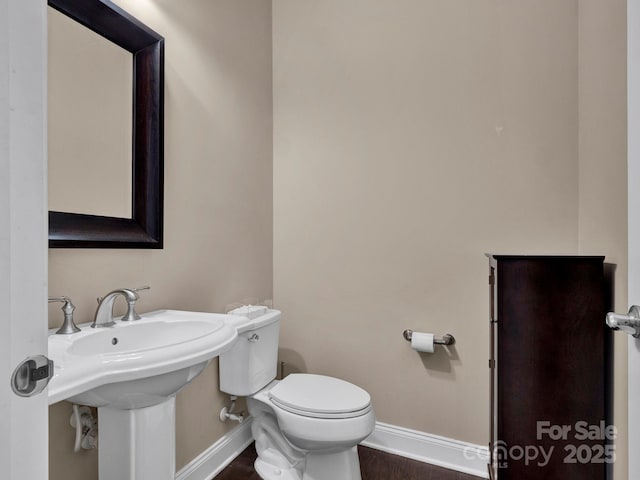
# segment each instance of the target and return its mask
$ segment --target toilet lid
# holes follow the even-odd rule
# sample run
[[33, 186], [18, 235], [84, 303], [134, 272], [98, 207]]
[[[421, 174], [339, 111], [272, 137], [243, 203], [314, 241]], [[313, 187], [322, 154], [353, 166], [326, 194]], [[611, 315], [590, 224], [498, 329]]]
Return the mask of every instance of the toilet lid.
[[364, 414], [370, 410], [370, 395], [363, 389], [346, 381], [327, 376], [310, 374], [291, 374], [281, 381], [269, 391], [269, 396], [273, 403], [284, 409], [298, 414], [322, 418], [347, 418]]

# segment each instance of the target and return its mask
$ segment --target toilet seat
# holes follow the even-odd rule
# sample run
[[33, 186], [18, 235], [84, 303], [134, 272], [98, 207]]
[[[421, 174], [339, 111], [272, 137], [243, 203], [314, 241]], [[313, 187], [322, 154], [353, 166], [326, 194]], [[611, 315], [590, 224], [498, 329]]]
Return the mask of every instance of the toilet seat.
[[327, 376], [310, 374], [291, 374], [269, 390], [269, 399], [275, 406], [291, 413], [303, 416], [322, 419], [341, 419], [352, 418], [364, 415], [371, 411], [371, 399], [369, 394], [361, 388], [343, 380]]

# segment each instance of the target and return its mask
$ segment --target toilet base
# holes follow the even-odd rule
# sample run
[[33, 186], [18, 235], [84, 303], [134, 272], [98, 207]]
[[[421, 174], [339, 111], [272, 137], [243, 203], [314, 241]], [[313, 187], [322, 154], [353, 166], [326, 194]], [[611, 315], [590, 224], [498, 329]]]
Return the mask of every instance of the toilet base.
[[325, 454], [317, 453], [308, 453], [306, 456], [306, 464], [302, 480], [361, 480], [360, 465], [356, 445], [350, 449], [332, 453]]
[[298, 469], [276, 466], [271, 464], [260, 458], [255, 460], [254, 466], [256, 471], [263, 480], [301, 480], [301, 475]]
[[346, 450], [337, 452], [321, 454], [317, 453], [308, 453], [305, 458], [304, 470], [301, 474], [299, 469], [285, 467], [275, 456], [270, 463], [268, 453], [261, 458], [256, 459], [254, 466], [257, 472], [263, 480], [361, 480], [360, 465], [356, 447]]

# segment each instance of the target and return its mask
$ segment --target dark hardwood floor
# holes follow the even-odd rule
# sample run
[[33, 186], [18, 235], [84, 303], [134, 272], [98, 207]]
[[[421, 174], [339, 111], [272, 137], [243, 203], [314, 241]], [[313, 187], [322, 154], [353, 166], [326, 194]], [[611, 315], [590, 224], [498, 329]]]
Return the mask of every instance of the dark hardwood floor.
[[[481, 478], [449, 470], [365, 447], [358, 446], [363, 480], [481, 480]], [[262, 480], [254, 470], [253, 465], [256, 455], [253, 443], [218, 475], [214, 480]]]

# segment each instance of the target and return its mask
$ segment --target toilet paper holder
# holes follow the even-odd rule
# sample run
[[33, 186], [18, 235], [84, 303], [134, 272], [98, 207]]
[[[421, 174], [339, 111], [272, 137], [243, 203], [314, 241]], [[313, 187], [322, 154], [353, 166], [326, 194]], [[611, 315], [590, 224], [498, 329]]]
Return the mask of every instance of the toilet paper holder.
[[[455, 339], [453, 335], [449, 334], [445, 334], [442, 339], [434, 338], [433, 343], [439, 345], [451, 345], [455, 344]], [[411, 341], [413, 333], [413, 330], [407, 329], [403, 331], [403, 336], [407, 341]]]

